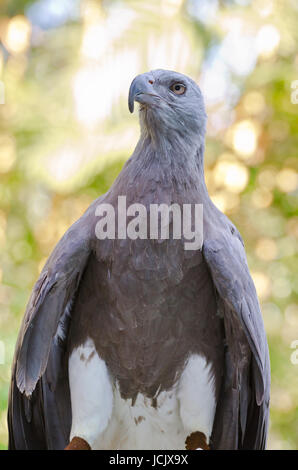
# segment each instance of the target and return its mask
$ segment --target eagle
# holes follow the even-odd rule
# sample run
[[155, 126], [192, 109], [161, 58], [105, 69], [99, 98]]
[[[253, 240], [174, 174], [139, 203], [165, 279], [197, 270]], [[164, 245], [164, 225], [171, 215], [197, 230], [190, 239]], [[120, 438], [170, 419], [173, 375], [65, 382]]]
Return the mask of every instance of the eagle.
[[[138, 75], [131, 83], [128, 100], [129, 111], [134, 112], [134, 102], [139, 103], [140, 137], [133, 153], [107, 193], [99, 197], [65, 233], [50, 255], [33, 289], [19, 332], [13, 362], [8, 411], [9, 449], [143, 449], [211, 450], [224, 449], [265, 449], [269, 416], [270, 370], [268, 346], [256, 290], [249, 272], [243, 241], [236, 227], [210, 200], [204, 178], [204, 152], [207, 115], [201, 90], [194, 80], [177, 72], [158, 69]], [[193, 227], [193, 207], [201, 207], [201, 242], [186, 249], [186, 235], [174, 236], [174, 208], [182, 210], [184, 206], [192, 207], [183, 221]], [[148, 213], [150, 206], [170, 208], [167, 219], [156, 213], [170, 236], [148, 236], [151, 217]], [[135, 205], [146, 207], [147, 217], [133, 219]], [[119, 197], [130, 208], [125, 219]], [[112, 215], [123, 221], [115, 229]], [[135, 222], [134, 230], [129, 231], [135, 236], [127, 236], [129, 224]]]

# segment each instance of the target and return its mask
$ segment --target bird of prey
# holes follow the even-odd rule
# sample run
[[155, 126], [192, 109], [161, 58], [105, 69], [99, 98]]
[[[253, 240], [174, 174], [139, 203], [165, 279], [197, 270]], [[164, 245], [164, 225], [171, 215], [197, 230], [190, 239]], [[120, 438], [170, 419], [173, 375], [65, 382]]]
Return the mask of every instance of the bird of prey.
[[[128, 103], [130, 112], [134, 111], [134, 101], [138, 102], [141, 133], [136, 148], [108, 192], [93, 202], [81, 218], [73, 224], [58, 243], [45, 265], [31, 295], [18, 337], [12, 371], [8, 413], [9, 449], [265, 449], [268, 428], [270, 376], [268, 347], [256, 291], [248, 268], [242, 238], [233, 223], [215, 207], [208, 194], [204, 178], [204, 158], [206, 116], [202, 94], [196, 82], [181, 73], [158, 69], [137, 76], [130, 86]], [[186, 205], [203, 207], [202, 242], [196, 249], [185, 249], [185, 237], [173, 236], [173, 211], [166, 222], [169, 237], [146, 237], [139, 226], [139, 236], [122, 236], [132, 219], [132, 211], [122, 227], [117, 226], [114, 237], [97, 236], [98, 213], [109, 206], [113, 208], [116, 217], [122, 216], [118, 198], [125, 196], [127, 207], [136, 205], [181, 208]]]

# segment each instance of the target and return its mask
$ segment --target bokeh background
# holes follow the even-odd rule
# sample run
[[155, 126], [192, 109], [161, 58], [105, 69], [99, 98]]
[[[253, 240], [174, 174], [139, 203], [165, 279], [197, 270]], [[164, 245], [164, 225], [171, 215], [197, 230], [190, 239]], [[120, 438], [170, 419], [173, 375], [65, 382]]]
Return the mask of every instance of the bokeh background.
[[213, 201], [238, 227], [245, 241], [249, 264], [258, 292], [270, 345], [272, 369], [272, 392], [269, 449], [298, 449], [298, 349], [298, 345], [297, 258], [296, 251], [298, 230], [297, 203], [298, 104], [294, 104], [292, 82], [298, 79], [298, 0], [152, 0], [148, 1], [52, 0], [2, 0], [0, 6], [0, 248], [1, 252], [0, 287], [0, 448], [7, 448], [6, 412], [11, 362], [18, 329], [31, 290], [46, 259], [61, 236], [96, 197], [107, 190], [130, 155], [138, 138], [138, 114], [130, 115], [127, 108], [127, 94], [130, 83], [136, 74], [155, 68], [167, 68], [190, 74], [200, 85], [204, 94], [209, 118], [205, 161], [207, 185]]

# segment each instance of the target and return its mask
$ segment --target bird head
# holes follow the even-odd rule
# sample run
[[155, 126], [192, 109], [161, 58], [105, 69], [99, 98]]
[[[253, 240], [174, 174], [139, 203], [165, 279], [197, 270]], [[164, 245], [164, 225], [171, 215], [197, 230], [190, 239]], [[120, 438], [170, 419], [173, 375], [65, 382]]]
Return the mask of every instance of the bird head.
[[204, 105], [202, 94], [198, 85], [190, 78], [182, 74], [172, 71], [158, 69], [150, 72], [139, 75], [132, 81], [129, 92], [128, 104], [131, 114], [134, 110], [134, 102], [139, 102], [140, 119], [141, 129], [152, 135], [157, 133], [170, 138], [177, 136], [193, 140], [199, 137], [204, 138], [207, 118]]

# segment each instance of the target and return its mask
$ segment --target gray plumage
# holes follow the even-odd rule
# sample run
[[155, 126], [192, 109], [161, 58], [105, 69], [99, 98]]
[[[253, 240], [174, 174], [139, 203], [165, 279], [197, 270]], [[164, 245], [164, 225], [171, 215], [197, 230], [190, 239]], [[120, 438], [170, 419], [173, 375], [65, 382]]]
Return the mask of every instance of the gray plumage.
[[[122, 396], [134, 400], [139, 392], [153, 398], [159, 390], [169, 390], [191, 352], [203, 353], [211, 365], [215, 380], [217, 405], [210, 445], [215, 449], [265, 449], [269, 410], [270, 369], [267, 342], [255, 288], [249, 273], [242, 239], [234, 225], [211, 202], [205, 185], [203, 163], [206, 116], [201, 90], [190, 78], [172, 71], [156, 70], [136, 77], [131, 86], [129, 96], [129, 110], [133, 112], [135, 100], [140, 102], [141, 136], [133, 154], [108, 192], [93, 203], [86, 212], [64, 235], [49, 258], [33, 290], [20, 330], [13, 364], [8, 416], [10, 449], [64, 448], [68, 443], [71, 421], [67, 361], [72, 350], [89, 336], [93, 339], [99, 355], [105, 360], [112, 375], [119, 383]], [[182, 240], [98, 240], [95, 235], [95, 209], [99, 203], [110, 203], [117, 209], [118, 195], [127, 195], [127, 205], [137, 202], [148, 206], [153, 203], [204, 204], [204, 242], [201, 250], [185, 252]], [[177, 96], [171, 89], [176, 82], [186, 87], [186, 93]]]

